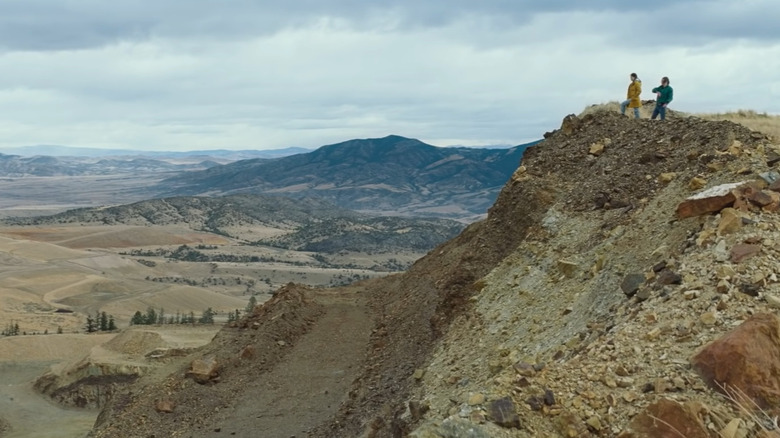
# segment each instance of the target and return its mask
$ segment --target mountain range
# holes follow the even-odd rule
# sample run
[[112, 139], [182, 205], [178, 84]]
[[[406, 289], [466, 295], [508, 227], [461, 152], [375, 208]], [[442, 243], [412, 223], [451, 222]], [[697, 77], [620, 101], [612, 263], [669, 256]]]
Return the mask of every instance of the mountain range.
[[508, 149], [444, 148], [435, 147], [415, 139], [392, 135], [383, 138], [352, 140], [322, 147], [312, 152], [273, 159], [258, 159], [244, 160], [199, 171], [181, 173], [162, 181], [157, 188], [163, 195], [218, 195], [242, 193], [263, 193], [297, 197], [314, 197], [327, 200], [341, 207], [365, 212], [467, 218], [473, 218], [483, 214], [494, 201], [499, 191], [515, 170], [527, 145], [516, 146]]

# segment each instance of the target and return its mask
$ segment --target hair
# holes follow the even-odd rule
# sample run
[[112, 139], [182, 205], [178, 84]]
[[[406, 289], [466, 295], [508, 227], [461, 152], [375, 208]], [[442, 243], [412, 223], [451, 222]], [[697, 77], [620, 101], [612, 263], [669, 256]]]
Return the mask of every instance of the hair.
[[639, 78], [638, 77], [636, 73], [631, 73], [630, 76], [631, 77], [635, 79]]
[[662, 82], [664, 82], [668, 84], [670, 84], [669, 78], [665, 76], [662, 78]]

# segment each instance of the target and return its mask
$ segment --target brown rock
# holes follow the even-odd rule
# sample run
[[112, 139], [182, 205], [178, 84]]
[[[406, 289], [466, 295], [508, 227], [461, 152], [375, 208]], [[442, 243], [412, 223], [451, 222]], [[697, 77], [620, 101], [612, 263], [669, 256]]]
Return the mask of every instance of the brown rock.
[[710, 436], [705, 426], [693, 408], [668, 399], [662, 399], [646, 407], [645, 411], [635, 416], [624, 431], [618, 436], [624, 438], [709, 438]]
[[720, 235], [733, 233], [737, 231], [742, 228], [742, 217], [735, 209], [731, 208], [726, 208], [721, 211], [720, 221], [718, 225], [718, 232]]
[[219, 367], [217, 361], [212, 355], [201, 359], [197, 359], [192, 362], [191, 367], [188, 373], [195, 381], [202, 384], [206, 383], [219, 376]]
[[245, 359], [250, 359], [254, 357], [256, 352], [255, 347], [252, 345], [247, 345], [247, 346], [243, 348], [240, 354], [240, 358]]
[[600, 155], [604, 152], [605, 146], [603, 143], [599, 142], [590, 145], [589, 150], [589, 154], [596, 156]]
[[536, 370], [533, 365], [521, 361], [514, 364], [513, 366], [516, 372], [521, 376], [528, 377], [532, 377], [536, 375]]
[[739, 263], [746, 259], [755, 255], [760, 252], [761, 246], [756, 244], [749, 244], [741, 243], [735, 245], [730, 252], [730, 258], [733, 263]]
[[678, 205], [676, 212], [678, 218], [683, 219], [720, 211], [724, 208], [733, 205], [737, 198], [733, 191], [742, 183], [731, 183], [710, 188], [687, 199]]
[[750, 194], [748, 200], [752, 203], [760, 207], [763, 207], [772, 203], [773, 199], [769, 193], [762, 191], [758, 191]]
[[694, 177], [689, 181], [688, 188], [693, 191], [702, 189], [706, 184], [707, 182], [706, 180], [700, 177]]
[[644, 274], [634, 274], [629, 274], [624, 277], [620, 285], [621, 289], [626, 296], [630, 297], [634, 295], [642, 284], [646, 281]]
[[674, 172], [667, 172], [669, 173], [664, 173], [660, 174], [658, 179], [660, 183], [667, 184], [676, 178], [677, 174]]
[[588, 436], [589, 434], [585, 426], [578, 416], [571, 412], [563, 412], [559, 417], [559, 431], [562, 437], [569, 438], [575, 438], [583, 436]]
[[665, 285], [674, 285], [672, 284], [678, 285], [682, 283], [682, 277], [678, 274], [674, 272], [669, 269], [665, 269], [658, 273], [656, 281], [658, 284]]
[[416, 421], [420, 420], [430, 409], [430, 406], [428, 402], [420, 402], [412, 399], [409, 403], [409, 410], [413, 420]]
[[492, 401], [489, 405], [488, 414], [493, 422], [503, 427], [510, 428], [520, 428], [520, 419], [517, 413], [514, 403], [510, 397], [506, 397]]
[[172, 413], [175, 408], [175, 402], [168, 398], [157, 400], [155, 407], [156, 411], [162, 413]]
[[733, 394], [735, 389], [743, 393], [763, 408], [780, 405], [780, 319], [772, 314], [765, 313], [755, 315], [730, 332], [708, 345], [692, 358], [692, 365], [712, 388], [721, 392]]

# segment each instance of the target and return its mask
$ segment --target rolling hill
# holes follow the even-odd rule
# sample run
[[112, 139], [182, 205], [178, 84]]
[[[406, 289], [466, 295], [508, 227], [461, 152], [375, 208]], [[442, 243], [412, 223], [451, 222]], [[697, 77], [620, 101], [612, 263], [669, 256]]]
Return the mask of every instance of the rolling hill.
[[[274, 246], [288, 249], [332, 253], [343, 251], [425, 251], [454, 236], [463, 228], [462, 224], [452, 220], [432, 218], [374, 217], [337, 207], [325, 201], [313, 198], [297, 199], [275, 196], [245, 194], [220, 197], [176, 197], [150, 200], [119, 206], [75, 209], [49, 216], [7, 219], [3, 222], [10, 225], [50, 225], [80, 223], [87, 224], [147, 226], [185, 225], [194, 230], [205, 231], [257, 244]], [[280, 230], [274, 238], [255, 239], [248, 236], [244, 230], [257, 226]]]
[[292, 197], [314, 197], [326, 200], [341, 207], [360, 211], [448, 217], [472, 220], [484, 214], [519, 163], [525, 146], [518, 146], [508, 149], [437, 148], [414, 139], [397, 136], [389, 136], [385, 138], [354, 140], [322, 147], [312, 152], [269, 160], [245, 160], [200, 171], [182, 173], [162, 181], [157, 188], [167, 195], [204, 195], [250, 193], [276, 194]]

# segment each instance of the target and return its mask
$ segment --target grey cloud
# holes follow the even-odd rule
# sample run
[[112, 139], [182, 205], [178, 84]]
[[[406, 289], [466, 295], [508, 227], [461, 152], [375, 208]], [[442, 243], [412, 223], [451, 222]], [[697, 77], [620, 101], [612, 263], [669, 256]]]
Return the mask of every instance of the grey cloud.
[[[156, 36], [168, 38], [234, 39], [270, 34], [286, 28], [306, 26], [323, 17], [336, 18], [355, 28], [370, 28], [383, 19], [395, 18], [395, 30], [423, 27], [441, 27], [461, 19], [478, 19], [495, 21], [497, 26], [521, 25], [527, 23], [538, 13], [604, 12], [648, 14], [648, 18], [653, 16], [662, 28], [674, 33], [686, 32], [691, 29], [718, 34], [718, 28], [706, 28], [710, 24], [724, 24], [717, 10], [730, 4], [724, 1], [659, 0], [652, 2], [601, 0], [497, 0], [476, 2], [472, 0], [401, 0], [390, 2], [375, 0], [302, 0], [281, 2], [274, 0], [191, 0], [186, 2], [170, 0], [145, 1], [125, 0], [64, 0], [53, 2], [46, 0], [7, 0], [0, 3], [0, 50], [55, 50], [91, 48], [127, 40], [137, 40]], [[757, 36], [756, 28], [769, 30], [771, 16], [776, 16], [778, 6], [768, 1], [753, 3], [727, 29], [730, 35]], [[675, 13], [676, 8], [689, 18], [683, 20]]]

